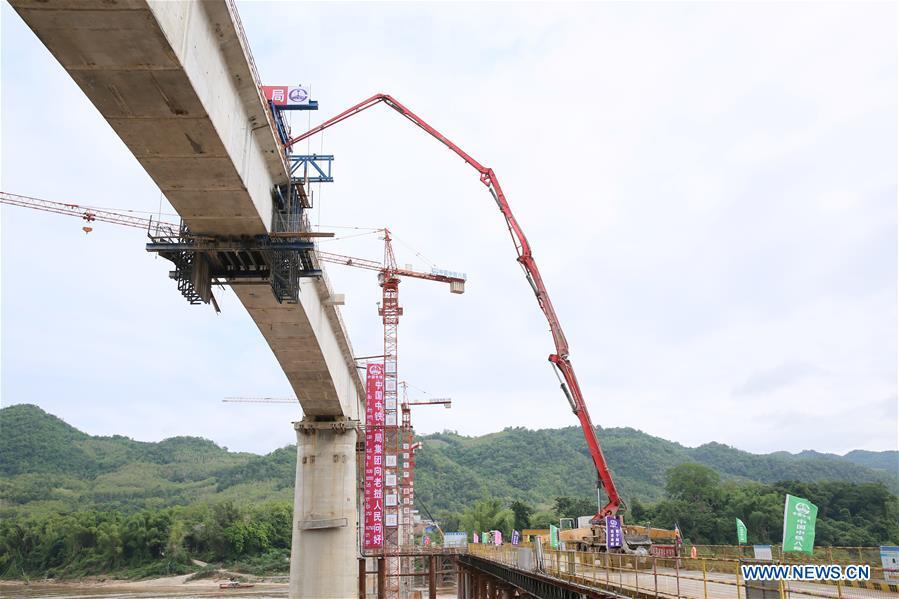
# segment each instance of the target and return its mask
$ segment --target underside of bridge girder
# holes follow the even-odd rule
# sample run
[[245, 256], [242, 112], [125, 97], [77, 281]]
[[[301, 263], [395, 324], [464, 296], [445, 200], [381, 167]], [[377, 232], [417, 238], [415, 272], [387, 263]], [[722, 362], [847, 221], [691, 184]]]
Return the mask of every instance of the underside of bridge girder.
[[[289, 167], [259, 89], [258, 77], [232, 0], [55, 0], [11, 0], [12, 6], [91, 101], [172, 204], [192, 234], [239, 244], [273, 233], [274, 191], [290, 183]], [[325, 277], [301, 278], [314, 269], [304, 268], [296, 278], [297, 304], [283, 301], [292, 297], [271, 280], [245, 281], [232, 287], [272, 349], [308, 417], [322, 419], [358, 418], [363, 386], [337, 308], [326, 301], [332, 294]], [[260, 260], [269, 268], [274, 260]], [[88, 147], [83, 159], [91, 159]], [[242, 254], [232, 252], [239, 262]]]

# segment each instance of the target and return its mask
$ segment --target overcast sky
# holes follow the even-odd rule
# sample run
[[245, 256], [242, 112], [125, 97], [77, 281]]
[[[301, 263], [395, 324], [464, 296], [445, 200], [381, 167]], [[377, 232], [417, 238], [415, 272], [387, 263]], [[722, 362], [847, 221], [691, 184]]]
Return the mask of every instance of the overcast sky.
[[[897, 448], [897, 10], [894, 2], [495, 4], [335, 4], [239, 2], [260, 75], [267, 84], [309, 84], [322, 110], [292, 117], [296, 133], [376, 92], [390, 92], [496, 172], [528, 236], [571, 345], [571, 355], [596, 425], [632, 427], [691, 446], [715, 440], [752, 452]], [[87, 236], [76, 219], [4, 207], [2, 211], [2, 403], [35, 403], [87, 432], [156, 440], [175, 435], [203, 435], [233, 449], [264, 452], [292, 442], [298, 406], [221, 404], [223, 396], [291, 396], [291, 389], [258, 331], [231, 291], [217, 293], [224, 313], [186, 304], [166, 275], [170, 263], [144, 253], [142, 233], [99, 223]], [[400, 376], [417, 387], [412, 397], [453, 397], [453, 409], [421, 408], [412, 415], [419, 433], [450, 429], [477, 435], [512, 426], [543, 428], [576, 424], [547, 361], [552, 337], [518, 266], [502, 217], [474, 170], [392, 111], [379, 106], [313, 139], [310, 150], [336, 154], [334, 183], [316, 187], [313, 221], [344, 236], [365, 232], [333, 227], [392, 227], [399, 262], [464, 271], [470, 279], [465, 295], [452, 295], [440, 284], [412, 280], [401, 283]], [[156, 212], [161, 193], [92, 105], [6, 2], [2, 7], [2, 190], [49, 199]], [[337, 291], [348, 294], [344, 314], [357, 355], [382, 353], [382, 329], [375, 310], [380, 294], [374, 273], [334, 266], [327, 270]], [[380, 259], [383, 245], [373, 234], [322, 243], [330, 251]]]

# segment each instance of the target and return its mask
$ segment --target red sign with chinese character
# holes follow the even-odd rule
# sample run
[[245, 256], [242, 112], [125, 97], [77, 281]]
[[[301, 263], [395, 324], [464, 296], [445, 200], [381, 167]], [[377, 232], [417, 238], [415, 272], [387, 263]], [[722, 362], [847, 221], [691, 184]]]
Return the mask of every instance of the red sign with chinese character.
[[366, 421], [365, 444], [364, 515], [363, 544], [365, 549], [383, 548], [384, 538], [383, 530], [384, 518], [384, 469], [385, 465], [384, 454], [384, 422], [385, 418], [384, 399], [384, 364], [368, 364], [366, 372]]
[[266, 99], [271, 101], [275, 106], [285, 106], [308, 105], [310, 101], [310, 96], [308, 88], [304, 86], [261, 86], [262, 92]]
[[650, 549], [650, 554], [653, 556], [667, 558], [676, 556], [676, 550], [675, 545], [659, 545], [653, 544]]

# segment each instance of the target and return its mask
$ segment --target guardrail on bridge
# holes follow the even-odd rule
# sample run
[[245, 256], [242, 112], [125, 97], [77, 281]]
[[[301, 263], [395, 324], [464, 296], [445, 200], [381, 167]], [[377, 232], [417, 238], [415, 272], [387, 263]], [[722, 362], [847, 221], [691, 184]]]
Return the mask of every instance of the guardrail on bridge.
[[[538, 551], [531, 545], [494, 545], [474, 544], [468, 546], [468, 554], [526, 572], [536, 572], [565, 582], [625, 596], [644, 599], [899, 599], [899, 587], [884, 581], [884, 569], [877, 563], [846, 560], [846, 564], [869, 563], [871, 576], [868, 582], [831, 581], [809, 582], [783, 581], [758, 582], [742, 580], [740, 564], [759, 563], [745, 558], [703, 557], [691, 558], [687, 557], [669, 558], [646, 555], [597, 553], [542, 549]], [[797, 563], [795, 558], [785, 562], [778, 560], [765, 563]], [[820, 559], [811, 558], [805, 563], [821, 563]]]

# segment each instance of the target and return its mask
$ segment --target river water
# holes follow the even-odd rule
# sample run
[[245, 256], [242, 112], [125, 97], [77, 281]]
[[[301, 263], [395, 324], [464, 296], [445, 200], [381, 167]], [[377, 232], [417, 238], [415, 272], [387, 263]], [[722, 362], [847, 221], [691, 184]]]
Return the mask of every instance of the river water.
[[31, 585], [27, 586], [0, 586], [0, 597], [7, 599], [27, 598], [32, 599], [40, 598], [69, 599], [150, 599], [161, 598], [196, 599], [215, 597], [249, 599], [279, 599], [287, 597], [287, 588], [233, 589], [223, 590], [213, 588], [155, 589], [142, 589], [138, 590], [106, 588], [72, 587], [65, 587], [58, 585]]

